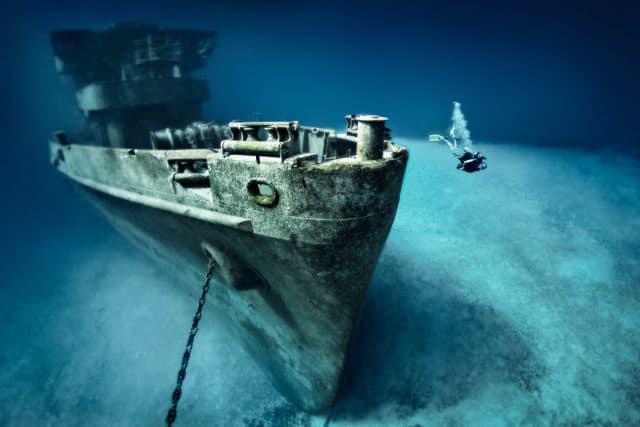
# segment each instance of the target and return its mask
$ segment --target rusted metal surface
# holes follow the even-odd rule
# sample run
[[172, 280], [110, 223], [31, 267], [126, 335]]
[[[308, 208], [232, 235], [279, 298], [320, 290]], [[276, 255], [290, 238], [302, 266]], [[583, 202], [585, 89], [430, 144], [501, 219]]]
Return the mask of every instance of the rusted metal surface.
[[[171, 158], [182, 157], [176, 151], [138, 150], [132, 156], [127, 149], [51, 144], [53, 159], [61, 151], [65, 160], [58, 163], [59, 170], [80, 184], [115, 226], [163, 264], [196, 280], [206, 264], [203, 247], [220, 262], [220, 281], [225, 283], [212, 298], [224, 313], [247, 349], [283, 394], [304, 409], [316, 412], [327, 408], [335, 394], [350, 335], [356, 323], [371, 276], [394, 216], [407, 157], [405, 149], [393, 146], [385, 152], [385, 158], [375, 161], [361, 161], [353, 157], [324, 162], [257, 162], [251, 157], [224, 157], [220, 151], [198, 151], [209, 172], [209, 187], [194, 189], [172, 180]], [[257, 203], [248, 190], [247, 183], [256, 178], [272, 185], [278, 195], [278, 203], [269, 207]]]
[[[101, 146], [95, 141], [78, 141], [56, 132], [50, 144], [52, 164], [67, 177], [99, 208], [114, 226], [159, 262], [193, 284], [193, 293], [210, 256], [218, 262], [211, 301], [224, 314], [232, 330], [280, 392], [305, 411], [318, 412], [327, 409], [335, 397], [350, 337], [357, 321], [372, 274], [395, 215], [408, 156], [407, 150], [392, 143], [383, 117], [349, 115], [344, 135], [329, 129], [303, 126], [295, 122], [233, 122], [228, 125], [197, 122], [180, 129], [168, 127], [171, 121], [144, 130], [152, 139], [130, 141], [126, 135], [138, 135], [139, 122], [133, 134], [125, 127], [117, 144]], [[132, 65], [147, 64], [162, 53], [154, 49]], [[168, 39], [168, 55], [175, 55], [174, 44]], [[154, 39], [148, 42], [152, 47], [162, 43]]]

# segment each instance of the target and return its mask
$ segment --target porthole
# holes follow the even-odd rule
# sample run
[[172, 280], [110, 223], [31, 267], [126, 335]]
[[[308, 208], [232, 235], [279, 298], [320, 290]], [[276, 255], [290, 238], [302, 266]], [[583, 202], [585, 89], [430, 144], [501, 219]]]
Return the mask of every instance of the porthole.
[[251, 179], [247, 184], [247, 190], [249, 194], [253, 199], [256, 204], [263, 206], [275, 206], [278, 201], [278, 193], [274, 186], [266, 180], [260, 179]]

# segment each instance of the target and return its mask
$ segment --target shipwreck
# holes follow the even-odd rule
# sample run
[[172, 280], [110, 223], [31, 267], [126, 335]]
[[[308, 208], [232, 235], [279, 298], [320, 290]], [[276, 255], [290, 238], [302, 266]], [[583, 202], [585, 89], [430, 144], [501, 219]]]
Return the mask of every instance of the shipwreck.
[[210, 31], [178, 30], [143, 24], [119, 24], [99, 30], [66, 30], [53, 32], [51, 38], [57, 71], [69, 79], [86, 122], [80, 128], [53, 133], [50, 143], [51, 163], [98, 208], [115, 228], [161, 264], [180, 274], [184, 282], [199, 286], [210, 257], [217, 262], [207, 308], [219, 310], [228, 321], [229, 327], [278, 390], [301, 409], [311, 412], [327, 411], [334, 400], [350, 339], [360, 313], [372, 275], [395, 215], [408, 156], [406, 149], [393, 143], [384, 117], [372, 115], [347, 115], [344, 133], [289, 121], [236, 121], [225, 123], [203, 121], [201, 106], [209, 97], [208, 81], [192, 77], [192, 71], [204, 66], [214, 49], [215, 33]]

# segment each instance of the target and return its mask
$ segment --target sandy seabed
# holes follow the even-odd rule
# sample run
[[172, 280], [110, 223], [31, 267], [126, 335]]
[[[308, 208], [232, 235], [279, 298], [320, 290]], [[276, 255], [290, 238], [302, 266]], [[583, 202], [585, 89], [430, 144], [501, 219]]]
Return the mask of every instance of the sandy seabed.
[[[373, 279], [361, 321], [355, 334], [331, 426], [383, 426], [640, 425], [640, 162], [621, 155], [512, 145], [478, 144], [489, 159], [489, 169], [470, 175], [455, 170], [455, 161], [443, 146], [400, 139], [412, 151], [397, 217]], [[51, 230], [15, 264], [2, 266], [4, 279], [0, 292], [0, 426], [162, 426], [197, 298], [113, 232], [97, 224], [95, 233]], [[301, 414], [280, 397], [211, 311], [202, 320], [180, 404], [177, 426], [321, 426], [325, 419]]]

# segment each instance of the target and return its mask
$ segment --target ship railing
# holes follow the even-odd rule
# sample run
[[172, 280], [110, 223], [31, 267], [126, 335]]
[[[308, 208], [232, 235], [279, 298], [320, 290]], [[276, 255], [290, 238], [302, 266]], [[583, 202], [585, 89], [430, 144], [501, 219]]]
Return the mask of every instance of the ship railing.
[[360, 160], [373, 160], [382, 159], [384, 151], [392, 141], [389, 129], [385, 125], [387, 118], [375, 115], [347, 115], [346, 133], [338, 134], [332, 129], [302, 126], [296, 121], [275, 121], [271, 122], [255, 121], [232, 121], [226, 126], [214, 123], [194, 123], [184, 129], [163, 129], [151, 132], [151, 144], [154, 149], [205, 148], [219, 149], [224, 157], [237, 156], [253, 157], [258, 163], [262, 157], [283, 161], [287, 158], [314, 155], [318, 163], [349, 157], [354, 157]]
[[134, 63], [137, 65], [153, 62], [157, 62], [161, 61], [168, 62], [181, 62], [183, 53], [182, 46], [179, 41], [173, 40], [166, 36], [162, 37], [149, 35], [143, 39], [134, 40]]

